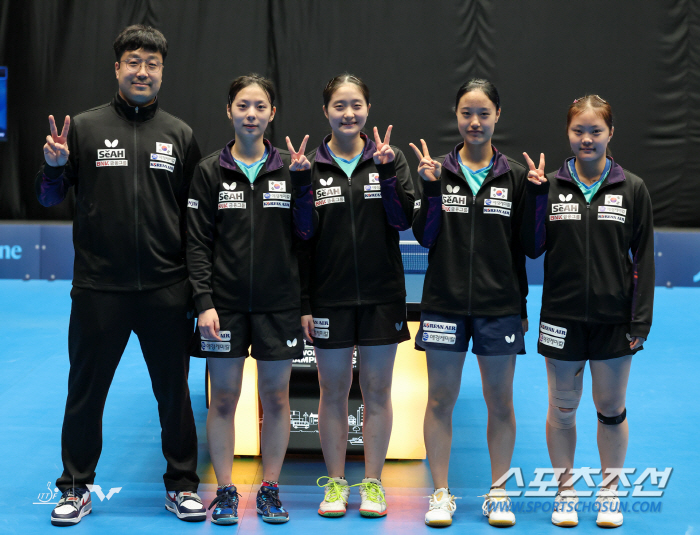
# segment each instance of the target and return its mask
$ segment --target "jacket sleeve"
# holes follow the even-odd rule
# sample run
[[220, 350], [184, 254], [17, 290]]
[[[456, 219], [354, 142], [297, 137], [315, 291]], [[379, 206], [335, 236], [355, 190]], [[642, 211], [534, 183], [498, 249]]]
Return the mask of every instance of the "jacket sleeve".
[[655, 274], [653, 216], [650, 196], [644, 183], [640, 181], [635, 193], [633, 223], [633, 236], [630, 246], [633, 264], [633, 290], [630, 335], [647, 339], [651, 327], [653, 312]]
[[43, 206], [48, 207], [59, 204], [64, 200], [68, 193], [69, 189], [77, 183], [78, 169], [78, 152], [75, 122], [74, 120], [68, 133], [68, 139], [69, 157], [66, 166], [54, 167], [45, 163], [40, 169], [35, 178], [35, 191], [38, 200]]
[[187, 211], [187, 263], [190, 281], [193, 288], [193, 295], [197, 312], [200, 313], [214, 307], [212, 295], [213, 291], [211, 285], [213, 270], [213, 255], [215, 231], [215, 221], [217, 205], [217, 192], [212, 189], [200, 164], [195, 170], [189, 193], [190, 202]]
[[414, 205], [414, 189], [413, 182], [407, 161], [400, 149], [392, 146], [395, 156], [394, 161], [386, 164], [375, 164], [379, 175], [382, 199], [389, 225], [399, 231], [410, 229]]
[[513, 198], [513, 209], [511, 215], [511, 223], [512, 227], [511, 236], [511, 253], [517, 276], [521, 299], [521, 318], [526, 320], [527, 316], [527, 297], [529, 290], [526, 268], [526, 256], [522, 246], [521, 237], [521, 231], [525, 200], [525, 187], [528, 182], [526, 177], [522, 176]]
[[423, 247], [430, 248], [436, 242], [441, 227], [442, 207], [441, 180], [431, 181], [422, 181], [421, 187], [422, 191], [420, 202], [416, 204], [415, 214], [412, 227], [413, 233], [417, 240]]
[[308, 240], [314, 235], [318, 222], [318, 215], [314, 209], [313, 198], [313, 193], [311, 179], [311, 170], [305, 171], [290, 171], [293, 191], [293, 213], [294, 231], [296, 236], [303, 240]]
[[528, 180], [525, 186], [525, 199], [521, 227], [521, 244], [526, 255], [531, 258], [536, 258], [543, 254], [546, 249], [546, 216], [548, 200], [548, 196], [551, 177], [548, 177], [548, 181], [540, 185], [536, 185]]
[[177, 199], [181, 214], [180, 223], [180, 227], [182, 239], [182, 243], [186, 245], [187, 223], [187, 214], [188, 196], [194, 172], [201, 157], [200, 149], [196, 140], [192, 134], [189, 144], [186, 149], [185, 158], [183, 164], [183, 173], [181, 186], [177, 194]]

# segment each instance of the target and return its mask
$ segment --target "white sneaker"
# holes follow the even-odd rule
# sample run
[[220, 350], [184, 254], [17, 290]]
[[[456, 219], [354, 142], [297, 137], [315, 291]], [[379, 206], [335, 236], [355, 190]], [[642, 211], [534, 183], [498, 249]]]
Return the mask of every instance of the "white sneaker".
[[430, 496], [429, 509], [425, 516], [425, 524], [432, 527], [449, 526], [452, 522], [452, 517], [456, 509], [455, 498], [450, 494], [449, 489], [445, 488], [435, 489], [434, 493]]
[[379, 479], [371, 478], [364, 478], [361, 483], [353, 486], [359, 486], [361, 498], [360, 514], [365, 517], [384, 517], [387, 513], [387, 506], [384, 494], [384, 490]]
[[603, 488], [598, 491], [595, 506], [598, 512], [596, 523], [599, 527], [610, 528], [615, 528], [623, 525], [623, 516], [620, 510], [620, 502], [616, 490], [607, 488]]
[[578, 502], [578, 497], [575, 490], [571, 489], [558, 492], [555, 499], [552, 516], [552, 524], [562, 527], [572, 527], [578, 525], [578, 517], [576, 509]]
[[504, 489], [498, 488], [492, 488], [487, 495], [482, 496], [485, 498], [482, 508], [482, 513], [488, 517], [490, 525], [502, 527], [509, 527], [515, 524], [515, 517], [511, 510], [511, 501]]
[[[339, 517], [345, 515], [350, 491], [347, 480], [340, 478], [332, 478], [327, 476], [323, 476], [317, 480], [317, 485], [325, 488], [324, 500], [322, 501], [318, 510], [318, 514], [325, 517]], [[320, 482], [324, 478], [328, 480], [325, 485], [321, 485]]]

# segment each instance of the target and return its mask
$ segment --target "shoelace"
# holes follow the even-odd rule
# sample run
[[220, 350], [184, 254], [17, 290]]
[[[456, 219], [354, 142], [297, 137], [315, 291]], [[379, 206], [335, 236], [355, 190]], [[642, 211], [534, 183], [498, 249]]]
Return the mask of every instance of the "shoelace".
[[364, 490], [367, 499], [375, 503], [386, 503], [382, 490], [378, 484], [370, 482], [360, 483], [353, 485], [349, 486], [352, 487], [359, 486], [361, 491]]
[[[72, 505], [77, 511], [82, 500], [83, 493], [74, 488], [70, 488], [63, 492], [58, 504], [59, 506], [66, 505]], [[77, 500], [72, 500], [68, 501], [70, 497], [71, 498], [77, 498]]]
[[[317, 479], [317, 486], [326, 488], [324, 501], [329, 502], [342, 501], [347, 504], [347, 500], [343, 496], [342, 490], [344, 486], [337, 483], [334, 479], [327, 476], [323, 476]], [[320, 481], [325, 478], [329, 481], [323, 485], [320, 484]]]
[[[486, 498], [482, 506], [482, 512], [485, 516], [489, 516], [490, 512], [498, 510], [500, 512], [511, 512], [512, 502], [508, 496], [492, 496], [488, 493], [487, 495], [477, 496], [480, 497]], [[505, 507], [491, 505], [493, 501], [493, 503], [502, 502], [505, 501]]]
[[227, 491], [216, 496], [208, 508], [210, 511], [216, 504], [220, 504], [220, 507], [237, 507], [238, 503], [238, 498], [242, 496], [236, 491], [232, 493]]
[[271, 490], [261, 492], [261, 499], [269, 506], [273, 506], [277, 508], [282, 508], [281, 502], [279, 498], [279, 489], [272, 487], [265, 487]]
[[[601, 501], [601, 504], [608, 502], [613, 503], [616, 501], [619, 501], [618, 496], [614, 494], [609, 494], [605, 493], [597, 496], [597, 501]], [[615, 512], [619, 511], [619, 504], [618, 507], [614, 509], [610, 507], [606, 508], [608, 512]]]
[[435, 497], [435, 493], [429, 496], [430, 500], [429, 505], [429, 511], [446, 508], [452, 512], [456, 511], [456, 504], [454, 500], [462, 498], [449, 495], [449, 500], [437, 500]]

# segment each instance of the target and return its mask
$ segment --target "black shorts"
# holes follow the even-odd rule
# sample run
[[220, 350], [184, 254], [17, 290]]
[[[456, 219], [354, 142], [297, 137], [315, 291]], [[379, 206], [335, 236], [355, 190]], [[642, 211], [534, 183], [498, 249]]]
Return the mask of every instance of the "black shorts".
[[322, 349], [336, 349], [356, 346], [367, 346], [385, 345], [403, 342], [410, 338], [406, 317], [406, 306], [404, 300], [399, 302], [371, 305], [364, 305], [344, 307], [319, 307], [313, 309], [314, 327], [315, 334], [314, 341], [315, 346]]
[[251, 347], [251, 356], [257, 360], [274, 361], [297, 359], [302, 357], [304, 345], [300, 309], [263, 313], [246, 313], [223, 311], [217, 311], [219, 316], [221, 341], [202, 338], [199, 332], [199, 352], [193, 356], [213, 358], [232, 358], [247, 357]]
[[634, 354], [644, 348], [630, 349], [630, 327], [629, 323], [619, 324], [607, 324], [586, 322], [564, 319], [549, 319], [541, 318], [539, 328], [538, 353], [546, 357], [566, 361], [593, 360], [606, 360]]
[[421, 315], [420, 327], [415, 339], [415, 349], [422, 351], [429, 349], [454, 352], [467, 352], [469, 340], [473, 339], [472, 352], [477, 355], [490, 356], [525, 354], [524, 339], [522, 328], [522, 320], [519, 314], [506, 316], [490, 317], [477, 317], [453, 314], [446, 314], [423, 311]]

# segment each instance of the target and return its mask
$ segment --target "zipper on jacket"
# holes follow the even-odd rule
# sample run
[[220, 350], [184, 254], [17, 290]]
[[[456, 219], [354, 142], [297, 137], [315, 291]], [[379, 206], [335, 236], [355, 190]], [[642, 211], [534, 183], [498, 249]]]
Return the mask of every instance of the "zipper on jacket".
[[250, 183], [251, 192], [250, 199], [250, 205], [251, 203], [250, 212], [251, 216], [250, 231], [250, 280], [249, 303], [249, 312], [252, 312], [253, 294], [253, 271], [254, 263], [253, 259], [254, 253], [254, 194], [254, 184]]
[[359, 268], [357, 250], [356, 230], [355, 223], [354, 208], [352, 190], [351, 183], [352, 185], [352, 178], [348, 176], [349, 192], [350, 196], [351, 218], [351, 225], [353, 246], [354, 260], [356, 281], [357, 299], [357, 304], [360, 305], [361, 303], [360, 291], [359, 274]]
[[585, 290], [586, 294], [585, 301], [585, 321], [588, 322], [589, 320], [589, 303], [590, 281], [590, 262], [589, 239], [589, 235], [590, 203], [587, 203], [586, 208], [586, 225], [585, 229], [586, 235], [586, 281]]
[[[138, 192], [138, 163], [136, 160], [138, 153], [138, 148], [137, 127], [135, 123], [133, 124], [134, 156], [134, 219], [135, 229], [134, 227], [136, 245], [135, 250], [135, 254], [137, 274], [137, 281], [138, 289], [142, 290], [140, 267], [139, 242], [139, 235], [138, 228], [139, 224], [138, 205], [139, 201]], [[138, 106], [136, 109], [136, 113], [138, 113]]]
[[470, 245], [469, 260], [469, 286], [468, 309], [468, 315], [471, 315], [472, 309], [472, 292], [473, 270], [474, 241], [475, 229], [475, 224], [476, 202], [477, 198], [476, 195], [473, 195], [472, 210], [472, 217]]

